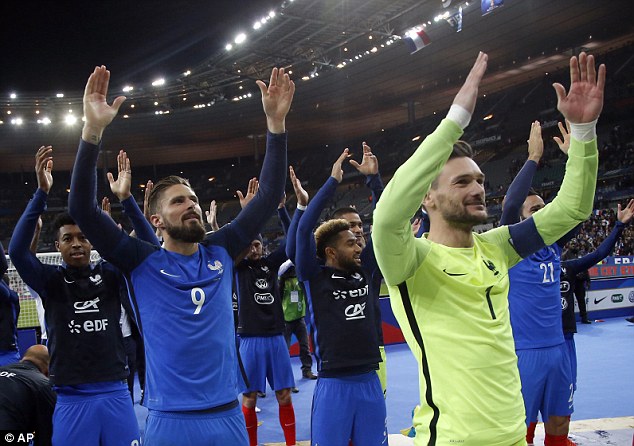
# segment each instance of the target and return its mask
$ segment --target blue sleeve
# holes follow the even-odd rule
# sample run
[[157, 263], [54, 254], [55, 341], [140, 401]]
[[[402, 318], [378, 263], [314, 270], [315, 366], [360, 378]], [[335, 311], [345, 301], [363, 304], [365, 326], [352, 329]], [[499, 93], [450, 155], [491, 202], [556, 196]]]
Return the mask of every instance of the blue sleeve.
[[370, 188], [372, 193], [373, 209], [375, 208], [378, 201], [384, 189], [384, 185], [383, 184], [379, 173], [375, 174], [366, 176], [366, 186]]
[[421, 213], [421, 218], [419, 230], [415, 236], [417, 238], [421, 238], [424, 233], [429, 232], [430, 228], [430, 220], [428, 214], [423, 210]]
[[509, 187], [504, 201], [503, 210], [500, 222], [500, 225], [508, 225], [516, 223], [520, 221], [521, 208], [528, 195], [534, 175], [537, 169], [537, 162], [528, 159]]
[[124, 212], [130, 220], [137, 237], [139, 239], [160, 247], [160, 243], [154, 229], [147, 220], [140, 209], [133, 196], [131, 196], [121, 202]]
[[4, 281], [0, 279], [0, 302], [10, 302], [12, 306], [17, 307], [19, 312], [19, 300], [18, 296]]
[[47, 195], [43, 190], [38, 188], [33, 197], [29, 202], [24, 212], [18, 221], [10, 241], [9, 248], [10, 257], [13, 264], [24, 282], [38, 293], [41, 293], [51, 274], [51, 269], [42, 264], [35, 255], [30, 250], [30, 246], [36, 227], [38, 219], [42, 213], [46, 210], [46, 203]]
[[372, 238], [368, 237], [365, 248], [363, 250], [360, 257], [362, 266], [364, 269], [372, 274], [379, 270], [378, 264], [376, 258], [374, 251]]
[[8, 270], [8, 263], [7, 261], [5, 252], [1, 242], [0, 243], [0, 276], [4, 275]]
[[296, 261], [295, 265], [298, 279], [302, 281], [308, 280], [314, 275], [320, 271], [321, 267], [317, 259], [317, 253], [313, 230], [318, 221], [322, 211], [333, 196], [339, 183], [334, 177], [329, 177], [328, 179], [309, 204], [304, 214], [299, 222], [297, 232]]
[[304, 210], [296, 209], [287, 232], [286, 243], [286, 253], [288, 258], [295, 264], [296, 262], [295, 258], [296, 252], [296, 244], [297, 230], [299, 222], [304, 212]]
[[286, 181], [287, 159], [287, 152], [286, 148], [287, 134], [274, 134], [267, 131], [266, 153], [264, 159], [259, 181], [259, 189], [255, 197], [238, 215], [232, 223], [209, 235], [206, 240], [211, 244], [223, 246], [234, 259], [255, 239], [265, 223], [273, 213], [277, 207], [283, 194]]
[[288, 233], [291, 223], [291, 218], [285, 206], [281, 207], [283, 208], [278, 208], [278, 216], [282, 225], [283, 230], [286, 235], [288, 235]]
[[586, 270], [595, 265], [610, 254], [625, 227], [625, 225], [619, 221], [617, 221], [614, 228], [608, 236], [599, 246], [595, 251], [584, 256], [578, 259], [569, 260], [562, 262], [562, 266], [566, 267], [574, 274]]
[[280, 244], [280, 246], [272, 253], [268, 257], [268, 259], [274, 269], [277, 271], [282, 264], [288, 259], [286, 252], [286, 247], [288, 236], [288, 231], [291, 223], [291, 219], [289, 214], [284, 205], [282, 208], [278, 208], [278, 214], [286, 237]]
[[159, 248], [130, 236], [120, 230], [113, 220], [105, 213], [101, 209], [96, 199], [97, 183], [96, 163], [100, 148], [81, 139], [71, 177], [71, 188], [68, 200], [70, 214], [101, 256], [124, 272], [130, 272], [135, 268], [148, 256]]
[[510, 242], [520, 257], [524, 258], [546, 246], [544, 241], [538, 231], [535, 224], [534, 219], [531, 217], [518, 223], [509, 226]]

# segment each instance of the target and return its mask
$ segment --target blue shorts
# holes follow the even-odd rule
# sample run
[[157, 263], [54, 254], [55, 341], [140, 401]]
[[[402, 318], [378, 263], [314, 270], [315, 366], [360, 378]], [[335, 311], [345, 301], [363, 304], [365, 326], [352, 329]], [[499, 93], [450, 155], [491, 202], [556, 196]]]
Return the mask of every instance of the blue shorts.
[[313, 396], [311, 420], [311, 445], [348, 446], [351, 439], [353, 445], [372, 446], [387, 445], [388, 441], [386, 425], [386, 406], [380, 382], [377, 373], [373, 371], [368, 373], [335, 378], [326, 378], [320, 377], [317, 381]]
[[203, 445], [208, 446], [248, 446], [249, 442], [244, 419], [240, 406], [236, 401], [235, 407], [222, 411], [210, 413], [196, 412], [169, 412], [149, 410], [146, 426], [145, 436], [143, 444], [145, 446]]
[[7, 351], [0, 351], [0, 366], [3, 366], [15, 363], [20, 361], [20, 355], [18, 351], [16, 350], [9, 350]]
[[542, 419], [545, 423], [550, 416], [569, 416], [573, 411], [573, 386], [568, 348], [565, 343], [551, 347], [534, 349], [521, 349], [516, 351], [526, 414], [526, 424], [537, 421], [538, 412], [541, 413]]
[[571, 369], [573, 386], [574, 391], [578, 390], [577, 389], [577, 360], [576, 347], [574, 339], [574, 333], [564, 333], [565, 342], [566, 344], [570, 360]]
[[249, 386], [246, 393], [259, 391], [266, 392], [266, 380], [274, 391], [295, 387], [295, 383], [288, 348], [284, 336], [280, 335], [268, 337], [242, 337], [240, 343], [240, 353], [243, 363]]
[[57, 446], [77, 445], [96, 446], [118, 446], [123, 445], [140, 446], [140, 433], [126, 381], [117, 384], [120, 389], [97, 394], [95, 390], [71, 392], [58, 390], [57, 401], [53, 416], [53, 430], [52, 445]]

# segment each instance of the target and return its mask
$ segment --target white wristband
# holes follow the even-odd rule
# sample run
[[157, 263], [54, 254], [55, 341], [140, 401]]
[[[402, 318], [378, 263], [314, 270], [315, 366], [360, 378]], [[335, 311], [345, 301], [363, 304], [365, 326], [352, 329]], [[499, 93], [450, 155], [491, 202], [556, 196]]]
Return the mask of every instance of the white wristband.
[[459, 105], [452, 104], [447, 114], [447, 118], [453, 121], [460, 126], [463, 130], [467, 127], [469, 123], [471, 118], [471, 114], [466, 109]]
[[582, 142], [587, 142], [591, 141], [597, 137], [596, 128], [597, 120], [587, 123], [571, 123], [570, 125], [571, 129], [570, 133], [572, 137]]
[[297, 206], [297, 210], [301, 210], [302, 211], [306, 210], [307, 206], [303, 205], [302, 205], [298, 203]]

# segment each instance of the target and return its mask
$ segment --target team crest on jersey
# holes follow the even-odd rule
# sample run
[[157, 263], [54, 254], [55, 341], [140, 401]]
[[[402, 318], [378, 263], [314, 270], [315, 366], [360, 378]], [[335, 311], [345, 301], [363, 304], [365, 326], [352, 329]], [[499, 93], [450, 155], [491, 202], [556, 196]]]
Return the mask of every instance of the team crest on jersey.
[[223, 266], [223, 265], [219, 260], [215, 260], [214, 264], [208, 263], [207, 268], [212, 271], [216, 271], [220, 274], [222, 274], [224, 269]]
[[351, 277], [356, 280], [362, 280], [363, 276], [359, 273], [355, 272]]
[[268, 273], [269, 273], [269, 269], [268, 266], [264, 265], [260, 267], [263, 272]]
[[566, 310], [568, 306], [567, 300], [563, 297], [561, 299], [561, 304], [562, 310]]
[[266, 279], [257, 279], [255, 282], [255, 286], [258, 288], [263, 290], [268, 288], [268, 283]]
[[93, 285], [97, 286], [101, 284], [102, 282], [102, 278], [100, 274], [96, 274], [95, 276], [90, 276], [89, 278]]

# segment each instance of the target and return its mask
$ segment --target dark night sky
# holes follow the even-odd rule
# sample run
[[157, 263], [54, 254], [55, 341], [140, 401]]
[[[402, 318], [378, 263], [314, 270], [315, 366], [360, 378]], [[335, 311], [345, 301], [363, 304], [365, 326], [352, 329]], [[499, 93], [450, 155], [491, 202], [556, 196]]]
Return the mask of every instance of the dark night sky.
[[27, 1], [4, 0], [0, 9], [0, 96], [13, 92], [39, 92], [81, 90], [94, 65], [106, 64], [119, 82], [146, 82], [156, 77], [176, 75], [219, 51], [239, 30], [250, 31], [254, 21], [281, 4], [281, 0], [187, 0], [157, 1], [139, 0]]

